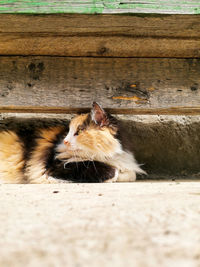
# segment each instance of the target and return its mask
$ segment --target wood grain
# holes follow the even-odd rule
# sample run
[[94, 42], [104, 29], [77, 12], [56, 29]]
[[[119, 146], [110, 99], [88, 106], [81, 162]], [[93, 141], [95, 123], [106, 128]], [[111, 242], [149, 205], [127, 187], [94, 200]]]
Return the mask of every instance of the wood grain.
[[54, 15], [40, 16], [10, 15], [2, 14], [0, 17], [0, 55], [37, 55], [85, 57], [162, 57], [189, 58], [200, 58], [200, 16], [185, 16], [181, 15], [161, 16], [124, 16], [103, 15], [99, 16], [85, 15]]
[[[128, 115], [200, 115], [200, 105], [197, 107], [182, 107], [160, 108], [139, 108], [141, 109], [135, 108], [105, 108], [105, 110], [111, 114]], [[89, 113], [91, 109], [91, 106], [86, 108], [73, 108], [51, 107], [45, 106], [41, 107], [37, 106], [17, 106], [14, 105], [10, 106], [0, 106], [0, 113], [12, 113], [33, 114], [72, 114]]]
[[145, 14], [119, 15], [96, 15], [70, 14], [36, 15], [25, 15], [1, 14], [0, 19], [0, 33], [25, 33], [61, 34], [68, 36], [81, 36], [93, 34], [97, 36], [104, 34], [108, 36], [112, 34], [128, 36], [131, 34], [140, 37], [166, 37], [164, 38], [173, 37], [180, 37], [187, 38], [192, 37], [196, 38], [200, 37], [199, 26], [200, 28], [200, 15], [190, 16], [192, 15], [167, 15]]
[[198, 0], [171, 0], [165, 1], [155, 0], [151, 1], [135, 0], [128, 0], [124, 1], [114, 0], [91, 0], [83, 1], [75, 0], [71, 1], [67, 0], [62, 1], [58, 0], [48, 0], [44, 1], [32, 0], [17, 0], [5, 0], [0, 2], [0, 13], [27, 13], [31, 14], [46, 13], [84, 13], [91, 14], [114, 13], [159, 13], [172, 14], [170, 13], [179, 14], [200, 14], [200, 4]]
[[138, 37], [140, 38], [118, 37], [94, 37], [90, 36], [86, 37], [72, 37], [48, 36], [18, 35], [11, 34], [7, 35], [0, 34], [0, 55], [32, 55], [57, 56], [88, 57], [129, 57], [127, 58], [136, 57], [161, 57], [184, 58], [200, 58], [200, 39], [186, 39], [148, 38]]
[[93, 101], [97, 101], [102, 104], [105, 108], [111, 108], [111, 113], [132, 114], [199, 114], [200, 92], [200, 61], [197, 59], [162, 59], [134, 58], [130, 59], [122, 58], [77, 58], [55, 57], [0, 57], [0, 107], [1, 112], [28, 112], [71, 113], [79, 111], [87, 111]]

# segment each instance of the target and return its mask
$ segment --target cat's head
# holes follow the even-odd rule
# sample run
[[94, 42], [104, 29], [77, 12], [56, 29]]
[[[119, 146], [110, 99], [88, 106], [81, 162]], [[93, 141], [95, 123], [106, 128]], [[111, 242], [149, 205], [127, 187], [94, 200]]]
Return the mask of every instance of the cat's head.
[[71, 120], [69, 127], [69, 131], [63, 142], [65, 143], [66, 149], [70, 151], [74, 151], [75, 155], [81, 155], [81, 157], [98, 159], [100, 160], [107, 157], [112, 157], [114, 154], [122, 152], [121, 144], [117, 138], [118, 128], [118, 123], [117, 119], [112, 116], [105, 111], [98, 103], [94, 102], [90, 113], [78, 115]]

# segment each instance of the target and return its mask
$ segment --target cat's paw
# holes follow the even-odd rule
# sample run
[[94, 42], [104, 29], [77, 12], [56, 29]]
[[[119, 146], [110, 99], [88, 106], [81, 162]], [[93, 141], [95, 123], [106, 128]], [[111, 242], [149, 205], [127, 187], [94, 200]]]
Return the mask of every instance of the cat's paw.
[[117, 182], [134, 182], [136, 179], [136, 173], [133, 171], [127, 171], [121, 172], [120, 170], [117, 180]]

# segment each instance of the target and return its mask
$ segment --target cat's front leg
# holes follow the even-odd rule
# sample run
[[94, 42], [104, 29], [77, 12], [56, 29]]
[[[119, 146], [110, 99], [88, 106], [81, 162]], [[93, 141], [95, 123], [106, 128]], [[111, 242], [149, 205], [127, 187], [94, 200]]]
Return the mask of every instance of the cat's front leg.
[[133, 171], [119, 171], [119, 174], [117, 178], [116, 182], [132, 182], [136, 181], [136, 173]]

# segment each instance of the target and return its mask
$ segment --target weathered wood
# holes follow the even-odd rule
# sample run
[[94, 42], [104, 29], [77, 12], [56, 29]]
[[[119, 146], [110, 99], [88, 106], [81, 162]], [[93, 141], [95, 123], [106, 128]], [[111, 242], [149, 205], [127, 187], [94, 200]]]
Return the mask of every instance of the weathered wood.
[[[191, 106], [193, 107], [182, 107], [160, 108], [139, 108], [141, 109], [135, 108], [105, 108], [105, 110], [112, 114], [117, 114], [122, 115], [120, 114], [129, 115], [200, 115], [200, 106], [196, 107]], [[30, 114], [28, 113], [35, 114], [75, 114], [86, 113], [90, 112], [92, 106], [84, 108], [79, 108], [51, 107], [45, 106], [41, 107], [35, 106], [18, 106], [12, 105], [14, 106], [0, 106], [0, 113], [17, 113]]]
[[92, 101], [98, 101], [106, 108], [112, 108], [112, 113], [137, 114], [199, 114], [200, 92], [200, 60], [196, 59], [156, 59], [134, 58], [130, 59], [122, 58], [80, 58], [46, 57], [0, 57], [0, 100], [1, 112], [12, 112], [12, 109], [20, 112], [24, 112], [31, 107], [33, 112], [42, 112], [65, 113], [84, 110], [91, 106]]
[[166, 38], [173, 37], [173, 38], [178, 37], [187, 38], [191, 37], [198, 38], [200, 37], [200, 15], [190, 16], [192, 15], [158, 15], [152, 14], [112, 15], [103, 15], [99, 16], [91, 15], [69, 14], [39, 15], [36, 16], [30, 15], [1, 14], [0, 19], [0, 33], [8, 33], [15, 34], [20, 33], [47, 34], [51, 35], [56, 34], [68, 36], [87, 36], [91, 34], [95, 37], [96, 36], [104, 35], [109, 36], [114, 35], [118, 36], [122, 35], [124, 36], [153, 37], [162, 37]]
[[61, 56], [114, 57], [161, 57], [200, 58], [200, 16], [185, 16], [181, 15], [163, 16], [120, 16], [104, 15], [100, 16], [82, 15], [55, 15], [43, 16], [7, 15], [5, 14], [0, 16], [0, 55], [40, 55]]
[[184, 58], [200, 58], [200, 39], [155, 38], [147, 37], [149, 38], [138, 37], [134, 38], [124, 37], [114, 37], [116, 36], [108, 37], [94, 37], [90, 36], [86, 37], [44, 36], [38, 35], [40, 36], [17, 34], [10, 34], [8, 35], [0, 34], [0, 55], [37, 55], [60, 56], [70, 56], [77, 57], [81, 56], [94, 57], [148, 57], [161, 57]]
[[136, 0], [128, 0], [124, 1], [114, 0], [91, 0], [83, 1], [75, 0], [71, 1], [67, 0], [62, 1], [58, 0], [47, 0], [45, 1], [29, 0], [23, 1], [25, 0], [6, 0], [0, 2], [0, 13], [29, 13], [33, 14], [44, 13], [84, 13], [91, 14], [114, 13], [164, 13], [169, 14], [173, 13], [184, 14], [200, 14], [200, 4], [198, 0], [170, 0], [166, 1], [154, 0], [150, 1]]

